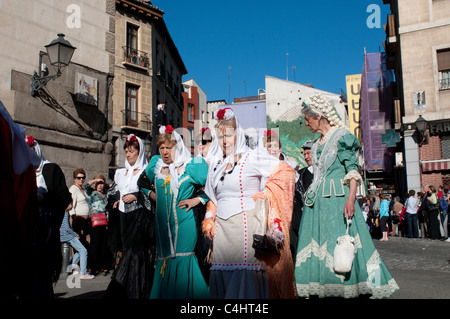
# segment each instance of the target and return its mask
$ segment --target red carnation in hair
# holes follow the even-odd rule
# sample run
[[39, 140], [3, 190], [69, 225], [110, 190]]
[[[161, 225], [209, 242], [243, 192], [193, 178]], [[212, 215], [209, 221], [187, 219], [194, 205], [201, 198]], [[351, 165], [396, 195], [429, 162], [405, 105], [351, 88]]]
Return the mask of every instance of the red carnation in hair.
[[32, 147], [34, 144], [35, 140], [33, 136], [28, 136], [30, 135], [26, 136], [26, 142], [29, 147]]
[[264, 132], [264, 135], [265, 137], [276, 136], [278, 135], [276, 131], [272, 130], [268, 130]]
[[220, 109], [217, 113], [216, 116], [218, 120], [228, 120], [234, 117], [234, 114], [232, 109], [230, 108], [222, 108], [224, 109]]
[[165, 133], [167, 134], [171, 134], [174, 130], [174, 129], [171, 125], [167, 125], [165, 129]]
[[132, 135], [128, 135], [126, 138], [127, 141], [130, 142], [136, 141], [137, 139], [135, 135], [131, 134]]
[[225, 113], [225, 109], [222, 109], [218, 111], [217, 114], [217, 119], [219, 120], [223, 120], [223, 118]]

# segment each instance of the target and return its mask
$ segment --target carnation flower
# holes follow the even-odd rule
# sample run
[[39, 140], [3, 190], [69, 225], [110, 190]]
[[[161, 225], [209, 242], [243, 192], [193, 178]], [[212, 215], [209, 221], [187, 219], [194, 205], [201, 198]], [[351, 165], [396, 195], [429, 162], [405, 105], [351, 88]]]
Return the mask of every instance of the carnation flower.
[[128, 142], [132, 142], [137, 140], [136, 136], [133, 134], [128, 135], [126, 137], [126, 141]]
[[235, 115], [232, 109], [230, 108], [225, 108], [220, 110], [219, 110], [216, 115], [217, 119], [220, 120], [227, 120], [231, 119], [235, 117]]
[[34, 145], [35, 141], [34, 137], [32, 136], [27, 135], [25, 139], [28, 146], [31, 147]]

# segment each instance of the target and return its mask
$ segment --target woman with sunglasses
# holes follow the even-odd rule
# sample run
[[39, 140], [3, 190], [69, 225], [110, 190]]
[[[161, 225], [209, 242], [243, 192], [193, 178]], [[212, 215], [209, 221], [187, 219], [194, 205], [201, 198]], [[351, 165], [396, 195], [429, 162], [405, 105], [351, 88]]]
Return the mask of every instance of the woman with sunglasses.
[[71, 217], [72, 227], [74, 231], [80, 236], [80, 241], [87, 249], [90, 242], [89, 207], [88, 200], [85, 192], [83, 188], [84, 183], [86, 178], [86, 173], [83, 169], [79, 168], [73, 171], [74, 184], [68, 189], [72, 195], [72, 208], [69, 213]]

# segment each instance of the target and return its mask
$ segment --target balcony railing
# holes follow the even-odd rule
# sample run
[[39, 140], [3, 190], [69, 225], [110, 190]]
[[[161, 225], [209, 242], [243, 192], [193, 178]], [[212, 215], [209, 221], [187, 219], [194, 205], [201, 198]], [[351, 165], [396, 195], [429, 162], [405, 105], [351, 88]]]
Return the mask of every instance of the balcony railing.
[[122, 116], [122, 126], [127, 126], [143, 130], [150, 131], [151, 131], [152, 127], [151, 115], [147, 114], [148, 113], [137, 112], [129, 110], [121, 110]]
[[124, 60], [123, 62], [133, 65], [141, 67], [148, 68], [149, 66], [149, 57], [147, 52], [142, 51], [127, 47], [128, 46], [123, 46], [124, 56]]

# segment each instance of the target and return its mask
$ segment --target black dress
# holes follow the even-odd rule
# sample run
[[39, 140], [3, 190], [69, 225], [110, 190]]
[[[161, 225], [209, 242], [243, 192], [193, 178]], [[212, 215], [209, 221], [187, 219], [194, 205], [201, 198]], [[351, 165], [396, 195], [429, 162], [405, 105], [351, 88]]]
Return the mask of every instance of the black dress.
[[[121, 225], [110, 225], [115, 228], [116, 236], [118, 236], [117, 232], [120, 228], [120, 242], [121, 256], [117, 267], [113, 273], [111, 282], [108, 287], [105, 297], [108, 299], [148, 299], [150, 294], [154, 273], [154, 266], [156, 254], [154, 227], [154, 217], [153, 208], [149, 200], [142, 191], [133, 194], [138, 200], [129, 204], [125, 204], [125, 209], [126, 213], [119, 212], [115, 219]], [[120, 198], [120, 194], [112, 188], [108, 195], [116, 198]]]
[[299, 178], [295, 185], [295, 190], [293, 206], [293, 212], [291, 222], [291, 226], [289, 231], [291, 252], [294, 264], [295, 264], [297, 249], [298, 239], [298, 235], [300, 224], [304, 203], [304, 195], [306, 191], [310, 185], [313, 179], [313, 174], [309, 171], [308, 167], [298, 170]]

